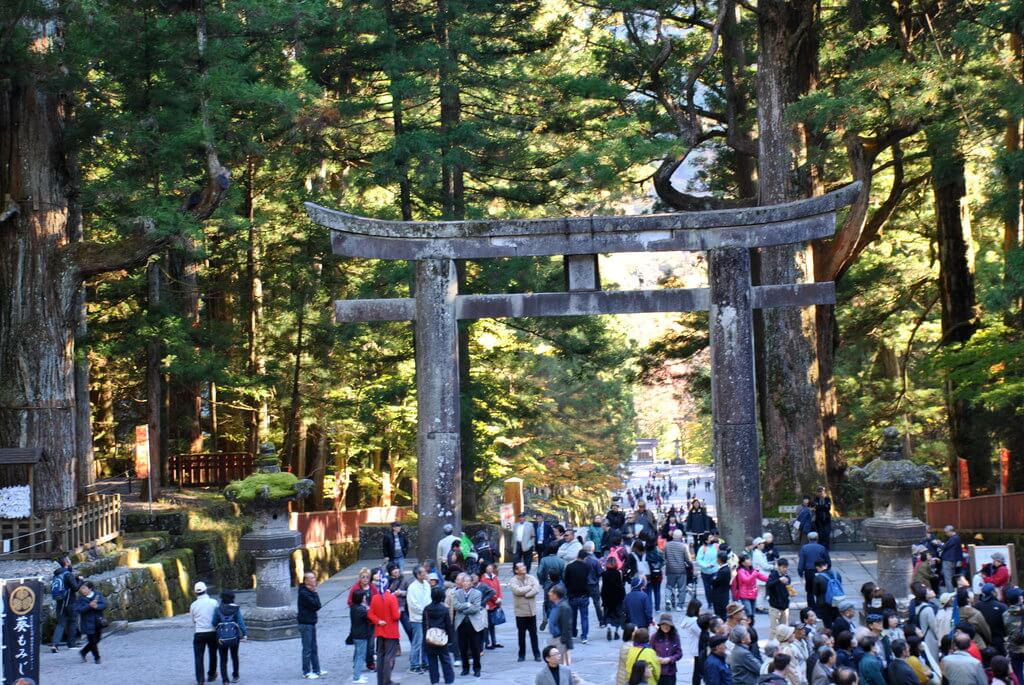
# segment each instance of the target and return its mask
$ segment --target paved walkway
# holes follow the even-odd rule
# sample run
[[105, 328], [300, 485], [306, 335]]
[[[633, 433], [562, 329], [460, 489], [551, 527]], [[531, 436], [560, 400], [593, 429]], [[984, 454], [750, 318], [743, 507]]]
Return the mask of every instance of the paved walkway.
[[[165, 685], [194, 683], [191, 621], [187, 616], [130, 623], [124, 631], [110, 635], [101, 642], [102, 664], [81, 663], [77, 653], [64, 651], [54, 654], [45, 651], [42, 657], [42, 681], [50, 683], [131, 683], [135, 685]], [[339, 573], [319, 586], [324, 609], [320, 611], [319, 646], [322, 667], [328, 671], [325, 682], [351, 683], [352, 647], [343, 645], [349, 626], [349, 613], [346, 603], [347, 591], [355, 581], [359, 567], [370, 564], [360, 563]], [[268, 684], [301, 682], [300, 643], [295, 640], [244, 643], [240, 649], [242, 682]], [[481, 679], [456, 677], [456, 682], [471, 684], [532, 685], [541, 665], [533, 662], [528, 652], [526, 663], [517, 663], [516, 626], [512, 620], [498, 628], [498, 640], [505, 648], [483, 653]], [[574, 652], [573, 668], [585, 682], [600, 685], [613, 683], [620, 643], [606, 641], [604, 633], [597, 630], [596, 616], [591, 607], [591, 639], [588, 645], [578, 644]], [[837, 552], [833, 557], [848, 593], [856, 593], [861, 584], [875, 576], [875, 552]], [[394, 680], [405, 685], [427, 685], [428, 676], [407, 673], [409, 646], [403, 631], [402, 638], [403, 656], [399, 657]], [[692, 670], [692, 655], [687, 654], [681, 663], [680, 683], [689, 682]], [[758, 615], [756, 624], [761, 638], [767, 638], [768, 617]], [[239, 601], [243, 606], [255, 604], [254, 592], [239, 592]], [[793, 573], [799, 601], [804, 599], [802, 583]], [[500, 577], [508, 579], [512, 570], [505, 564]], [[795, 560], [795, 551], [785, 550], [784, 555]], [[369, 673], [370, 683], [376, 682], [374, 673]]]

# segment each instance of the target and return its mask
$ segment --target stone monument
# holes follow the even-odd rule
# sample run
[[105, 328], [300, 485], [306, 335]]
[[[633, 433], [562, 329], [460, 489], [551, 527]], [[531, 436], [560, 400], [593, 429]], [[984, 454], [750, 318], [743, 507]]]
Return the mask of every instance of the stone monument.
[[249, 637], [255, 640], [275, 640], [297, 637], [296, 606], [291, 597], [291, 553], [302, 544], [302, 534], [289, 529], [288, 502], [305, 498], [312, 491], [313, 481], [297, 479], [293, 474], [282, 472], [273, 443], [266, 443], [261, 447], [256, 472], [243, 480], [231, 483], [224, 492], [226, 498], [243, 506], [254, 518], [253, 530], [240, 539], [240, 550], [251, 553], [255, 562], [257, 606], [245, 614]]
[[869, 541], [876, 545], [878, 568], [878, 585], [901, 601], [908, 596], [912, 570], [911, 546], [925, 538], [927, 530], [926, 524], [912, 515], [912, 495], [914, 491], [937, 485], [940, 481], [939, 474], [931, 467], [919, 465], [904, 458], [902, 438], [896, 428], [888, 427], [883, 430], [883, 444], [881, 456], [864, 466], [851, 469], [850, 476], [854, 481], [862, 483], [871, 491], [875, 516], [864, 522], [864, 532]]

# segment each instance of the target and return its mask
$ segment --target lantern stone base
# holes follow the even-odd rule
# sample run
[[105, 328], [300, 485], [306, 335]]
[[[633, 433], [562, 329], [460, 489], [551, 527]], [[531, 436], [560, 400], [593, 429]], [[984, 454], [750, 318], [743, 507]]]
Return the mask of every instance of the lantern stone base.
[[290, 606], [282, 607], [256, 607], [245, 612], [245, 620], [249, 639], [260, 641], [268, 641], [290, 639], [299, 637], [296, 609]]

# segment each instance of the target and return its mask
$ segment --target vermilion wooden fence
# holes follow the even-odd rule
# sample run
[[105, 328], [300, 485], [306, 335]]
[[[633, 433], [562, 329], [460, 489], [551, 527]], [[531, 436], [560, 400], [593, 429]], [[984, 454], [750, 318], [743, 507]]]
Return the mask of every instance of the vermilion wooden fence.
[[927, 507], [928, 524], [931, 528], [939, 529], [947, 525], [970, 531], [1005, 531], [1024, 532], [1024, 493], [1012, 493], [1003, 495], [994, 495], [928, 502]]
[[170, 480], [180, 487], [187, 486], [197, 487], [210, 486], [224, 486], [233, 480], [243, 479], [255, 471], [255, 457], [251, 453], [241, 452], [220, 452], [216, 453], [192, 453], [171, 455], [168, 466]]
[[359, 528], [361, 524], [385, 524], [395, 520], [402, 520], [407, 513], [412, 511], [412, 507], [377, 507], [364, 509], [341, 511], [294, 512], [290, 514], [290, 528], [303, 534], [304, 547], [318, 547], [333, 543], [359, 541]]

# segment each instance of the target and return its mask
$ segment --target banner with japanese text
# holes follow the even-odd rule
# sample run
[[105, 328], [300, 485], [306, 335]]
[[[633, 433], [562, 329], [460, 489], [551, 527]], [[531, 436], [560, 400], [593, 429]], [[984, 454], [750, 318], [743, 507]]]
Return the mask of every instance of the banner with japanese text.
[[41, 614], [43, 586], [39, 579], [3, 580], [2, 595], [2, 645], [3, 681], [4, 685], [37, 685], [39, 682], [41, 634]]

